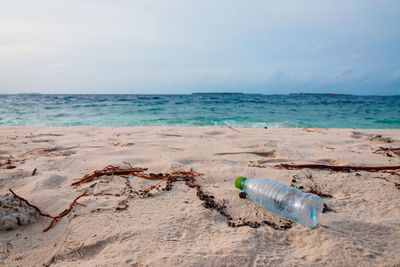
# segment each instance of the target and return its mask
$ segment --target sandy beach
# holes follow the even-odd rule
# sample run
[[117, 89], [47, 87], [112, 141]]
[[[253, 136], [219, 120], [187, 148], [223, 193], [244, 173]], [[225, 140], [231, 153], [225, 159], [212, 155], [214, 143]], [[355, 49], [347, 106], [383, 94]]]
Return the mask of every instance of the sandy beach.
[[[400, 266], [400, 170], [384, 172], [348, 171], [335, 171], [324, 169], [308, 169], [288, 170], [269, 167], [280, 164], [320, 164], [340, 166], [400, 166], [400, 156], [392, 151], [376, 151], [381, 148], [400, 148], [400, 130], [350, 129], [262, 129], [215, 127], [97, 127], [93, 126], [53, 127], [1, 126], [0, 131], [0, 194], [0, 265], [11, 266], [245, 266]], [[305, 191], [316, 190], [325, 194], [324, 202], [332, 210], [324, 213], [319, 224], [311, 229], [278, 216], [239, 196], [239, 190], [234, 187], [234, 178], [239, 175], [247, 177], [265, 177], [300, 188]], [[125, 161], [135, 167], [148, 168], [147, 173], [164, 173], [193, 170], [204, 175], [194, 178], [204, 192], [226, 207], [226, 211], [236, 223], [244, 220], [260, 223], [259, 227], [229, 227], [226, 218], [214, 209], [206, 208], [196, 194], [196, 189], [188, 187], [184, 182], [175, 182], [170, 190], [162, 190], [166, 185], [165, 181], [150, 191], [150, 196], [143, 197], [135, 193], [159, 182], [130, 175], [101, 176], [78, 186], [70, 186], [77, 179], [111, 165], [126, 168]], [[78, 195], [87, 192], [68, 214], [59, 220], [46, 232], [42, 231], [51, 221], [13, 196], [9, 189], [52, 216], [62, 213]]]

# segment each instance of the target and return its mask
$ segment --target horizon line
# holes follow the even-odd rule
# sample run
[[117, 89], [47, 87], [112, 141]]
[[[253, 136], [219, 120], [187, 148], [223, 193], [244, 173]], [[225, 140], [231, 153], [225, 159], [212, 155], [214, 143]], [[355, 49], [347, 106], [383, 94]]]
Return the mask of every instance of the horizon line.
[[172, 95], [212, 95], [223, 94], [227, 95], [230, 94], [253, 95], [276, 96], [315, 96], [319, 95], [342, 96], [400, 96], [400, 94], [356, 94], [334, 93], [306, 93], [302, 92], [298, 93], [288, 93], [278, 94], [280, 93], [274, 94], [257, 93], [239, 92], [204, 92], [182, 93], [37, 93], [33, 92], [31, 93], [0, 93], [0, 95]]

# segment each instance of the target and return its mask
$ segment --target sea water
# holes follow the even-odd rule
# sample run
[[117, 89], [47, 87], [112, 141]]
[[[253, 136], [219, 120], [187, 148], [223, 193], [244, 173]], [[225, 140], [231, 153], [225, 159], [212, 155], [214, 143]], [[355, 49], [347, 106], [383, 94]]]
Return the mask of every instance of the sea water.
[[0, 125], [43, 125], [60, 126], [83, 125], [122, 126], [137, 126], [141, 125], [164, 126], [210, 126], [229, 125], [233, 127], [256, 127], [260, 128], [305, 127], [342, 128], [400, 128], [400, 96], [366, 96], [315, 94], [276, 95], [246, 94], [236, 93], [173, 95], [54, 95], [32, 94], [0, 95]]

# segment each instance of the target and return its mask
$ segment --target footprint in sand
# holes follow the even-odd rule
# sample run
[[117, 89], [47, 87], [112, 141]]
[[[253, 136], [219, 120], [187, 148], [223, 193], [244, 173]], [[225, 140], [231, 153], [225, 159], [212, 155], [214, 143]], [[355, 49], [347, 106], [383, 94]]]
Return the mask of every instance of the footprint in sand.
[[351, 137], [356, 139], [360, 139], [361, 138], [364, 140], [371, 141], [375, 141], [387, 143], [392, 143], [393, 141], [393, 139], [389, 137], [385, 137], [380, 134], [369, 134], [357, 131], [353, 131]]

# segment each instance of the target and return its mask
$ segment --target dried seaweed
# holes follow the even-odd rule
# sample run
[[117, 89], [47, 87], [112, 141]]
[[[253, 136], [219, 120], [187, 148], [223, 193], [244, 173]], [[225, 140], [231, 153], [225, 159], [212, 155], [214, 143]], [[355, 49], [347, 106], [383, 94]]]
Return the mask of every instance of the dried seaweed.
[[84, 192], [73, 200], [68, 209], [65, 210], [58, 215], [56, 216], [52, 216], [43, 212], [36, 206], [30, 203], [26, 199], [22, 197], [17, 195], [12, 189], [9, 189], [9, 190], [14, 196], [15, 197], [26, 203], [29, 206], [35, 209], [39, 214], [40, 215], [46, 217], [53, 219], [52, 220], [49, 225], [45, 228], [44, 227], [43, 232], [45, 232], [52, 228], [53, 224], [57, 221], [59, 221], [59, 220], [70, 212], [75, 204], [77, 204], [77, 200], [82, 197], [86, 195], [86, 192]]
[[52, 218], [54, 217], [50, 215], [42, 212], [38, 207], [28, 202], [28, 200], [24, 199], [25, 198], [19, 196], [11, 189], [8, 190], [13, 194], [14, 198], [15, 197], [26, 203], [28, 206], [34, 208], [39, 214], [40, 215], [46, 217]]
[[43, 232], [45, 232], [47, 231], [53, 226], [54, 222], [58, 221], [59, 220], [66, 215], [71, 211], [73, 207], [76, 203], [78, 199], [86, 195], [87, 192], [83, 192], [82, 194], [75, 198], [71, 204], [70, 205], [68, 209], [62, 212], [58, 215], [52, 218], [52, 220], [49, 225], [45, 228], [44, 227]]
[[333, 171], [347, 171], [345, 172], [354, 171], [362, 171], [375, 172], [387, 170], [395, 170], [400, 169], [400, 166], [338, 166], [334, 165], [312, 164], [299, 164], [301, 165], [293, 164], [278, 164], [280, 165], [269, 166], [278, 169], [287, 169], [291, 170], [296, 169], [302, 169], [306, 168], [315, 169], [329, 169]]
[[4, 166], [9, 165], [11, 164], [11, 160], [15, 158], [11, 155], [9, 155], [9, 156], [4, 163], [0, 163], [0, 167]]
[[328, 207], [326, 203], [324, 203], [323, 212], [322, 210], [323, 213], [330, 212], [337, 212], [335, 210], [329, 207]]
[[134, 175], [139, 176], [143, 178], [154, 180], [160, 179], [155, 174], [154, 176], [143, 174], [143, 171], [147, 170], [147, 168], [136, 168], [132, 167], [129, 163], [125, 163], [129, 166], [128, 168], [124, 168], [113, 166], [108, 166], [101, 170], [96, 170], [91, 173], [92, 174], [87, 175], [75, 182], [70, 185], [73, 186], [77, 186], [83, 183], [86, 183], [91, 181], [98, 177], [105, 175]]
[[[257, 228], [263, 225], [267, 225], [276, 230], [283, 230], [291, 228], [292, 222], [290, 221], [281, 226], [265, 220], [260, 222], [246, 220], [239, 218], [238, 220], [234, 220], [231, 215], [227, 211], [224, 200], [218, 202], [213, 195], [204, 192], [200, 184], [196, 183], [196, 177], [200, 177], [203, 175], [192, 170], [188, 171], [178, 171], [167, 173], [159, 173], [157, 174], [144, 172], [147, 168], [132, 167], [129, 163], [125, 163], [130, 168], [124, 168], [113, 166], [109, 166], [101, 170], [97, 170], [88, 175], [85, 176], [71, 185], [79, 185], [93, 180], [94, 179], [103, 175], [128, 175], [128, 174], [147, 179], [156, 180], [161, 180], [156, 183], [142, 190], [136, 191], [130, 190], [135, 194], [143, 198], [151, 197], [150, 191], [154, 189], [165, 191], [171, 191], [174, 182], [184, 182], [188, 187], [196, 189], [196, 195], [203, 203], [203, 207], [216, 211], [226, 218], [227, 224], [230, 227], [237, 227], [248, 226], [253, 228]], [[160, 186], [163, 182], [167, 182], [164, 188], [160, 188]]]

